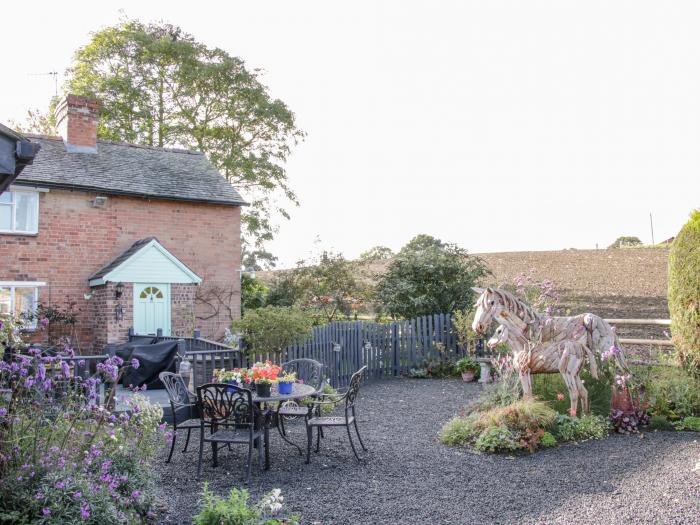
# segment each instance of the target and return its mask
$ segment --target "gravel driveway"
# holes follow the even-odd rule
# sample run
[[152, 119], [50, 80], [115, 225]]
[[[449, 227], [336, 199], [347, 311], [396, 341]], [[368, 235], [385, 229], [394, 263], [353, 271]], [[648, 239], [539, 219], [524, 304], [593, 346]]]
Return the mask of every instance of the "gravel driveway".
[[[271, 434], [271, 471], [262, 472], [254, 466], [248, 489], [254, 499], [274, 488], [282, 488], [286, 512], [301, 514], [304, 523], [337, 524], [393, 524], [406, 523], [433, 524], [607, 524], [616, 523], [655, 524], [700, 524], [700, 472], [693, 471], [700, 449], [696, 432], [660, 432], [574, 444], [516, 457], [481, 455], [441, 445], [435, 437], [443, 424], [479, 393], [480, 386], [451, 380], [391, 379], [364, 385], [358, 407], [361, 433], [369, 449], [362, 464], [355, 462], [343, 428], [331, 429], [323, 440], [321, 454], [313, 454], [310, 466], [275, 434]], [[202, 485], [195, 480], [197, 439], [189, 452], [176, 451], [171, 465], [161, 464], [162, 484], [160, 523], [189, 524], [198, 506]], [[221, 451], [220, 466], [213, 470], [208, 450], [202, 476], [216, 493], [225, 494], [232, 487], [241, 487], [244, 467], [243, 451]], [[302, 425], [294, 425], [290, 432], [300, 443], [305, 437]]]

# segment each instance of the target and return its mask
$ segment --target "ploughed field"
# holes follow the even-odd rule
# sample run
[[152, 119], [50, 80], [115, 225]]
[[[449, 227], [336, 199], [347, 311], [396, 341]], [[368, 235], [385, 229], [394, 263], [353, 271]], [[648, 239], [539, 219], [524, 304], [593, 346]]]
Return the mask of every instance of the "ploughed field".
[[[700, 524], [700, 472], [693, 470], [700, 454], [699, 434], [686, 432], [653, 432], [631, 437], [614, 436], [604, 440], [565, 445], [531, 454], [510, 456], [474, 454], [470, 450], [444, 446], [436, 440], [441, 425], [478, 396], [481, 386], [453, 380], [422, 380], [397, 378], [364, 384], [358, 403], [359, 426], [369, 450], [359, 465], [353, 457], [344, 428], [328, 430], [319, 454], [313, 453], [310, 466], [275, 433], [271, 433], [271, 470], [262, 473], [255, 465], [248, 488], [254, 501], [273, 488], [282, 488], [286, 513], [301, 514], [304, 523], [337, 524], [390, 524], [411, 523], [434, 524], [601, 524], [620, 523], [651, 524]], [[181, 453], [182, 439], [171, 464], [159, 463], [161, 486], [159, 523], [175, 524], [188, 523], [198, 507], [203, 483], [195, 481], [198, 440], [194, 438], [186, 455]], [[221, 450], [219, 467], [212, 469], [210, 450], [205, 449], [205, 464], [202, 477], [216, 493], [225, 494], [232, 487], [242, 487], [245, 447], [236, 447], [233, 452]], [[290, 437], [302, 444], [305, 439], [302, 423], [290, 423]]]

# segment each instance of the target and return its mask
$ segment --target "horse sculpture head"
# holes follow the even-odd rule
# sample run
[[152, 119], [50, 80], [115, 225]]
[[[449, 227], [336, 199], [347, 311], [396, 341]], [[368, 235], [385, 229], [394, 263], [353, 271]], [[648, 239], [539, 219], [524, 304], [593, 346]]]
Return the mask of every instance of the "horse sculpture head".
[[480, 294], [475, 304], [476, 309], [472, 325], [472, 329], [479, 335], [485, 334], [494, 318], [499, 314], [503, 307], [497, 296], [491, 288], [472, 288], [476, 293]]
[[489, 349], [493, 349], [498, 345], [502, 343], [507, 343], [509, 337], [508, 328], [503, 325], [499, 325], [494, 334], [486, 343]]

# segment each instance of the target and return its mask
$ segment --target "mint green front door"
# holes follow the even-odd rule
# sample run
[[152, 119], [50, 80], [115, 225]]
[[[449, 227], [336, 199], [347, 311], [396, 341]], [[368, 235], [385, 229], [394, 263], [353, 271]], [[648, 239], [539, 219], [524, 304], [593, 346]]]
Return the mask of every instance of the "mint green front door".
[[134, 329], [136, 334], [156, 334], [158, 329], [162, 329], [164, 335], [169, 336], [171, 332], [170, 297], [170, 284], [152, 284], [134, 283]]

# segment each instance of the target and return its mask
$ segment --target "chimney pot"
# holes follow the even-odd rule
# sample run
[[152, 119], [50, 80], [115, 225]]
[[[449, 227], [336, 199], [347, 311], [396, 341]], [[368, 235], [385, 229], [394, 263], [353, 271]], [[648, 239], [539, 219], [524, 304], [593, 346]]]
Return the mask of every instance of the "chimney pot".
[[56, 111], [57, 127], [68, 152], [77, 153], [97, 153], [97, 132], [99, 101], [93, 98], [69, 94], [58, 105]]

